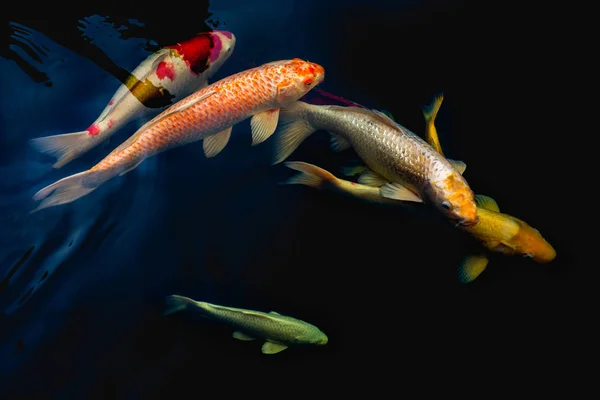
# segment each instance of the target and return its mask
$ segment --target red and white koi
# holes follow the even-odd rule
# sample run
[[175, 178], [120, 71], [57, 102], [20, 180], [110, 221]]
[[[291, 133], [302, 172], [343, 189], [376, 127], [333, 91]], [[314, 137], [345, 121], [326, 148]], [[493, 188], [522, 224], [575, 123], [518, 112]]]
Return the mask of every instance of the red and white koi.
[[108, 138], [132, 120], [147, 120], [157, 115], [166, 108], [208, 84], [208, 78], [213, 76], [230, 56], [235, 46], [236, 38], [230, 31], [214, 31], [201, 33], [185, 41], [163, 48], [152, 54], [134, 69], [125, 83], [121, 84], [100, 115], [88, 128], [80, 132], [35, 138], [30, 140], [31, 145], [40, 152], [48, 154], [57, 158], [53, 168], [59, 168], [82, 155]]

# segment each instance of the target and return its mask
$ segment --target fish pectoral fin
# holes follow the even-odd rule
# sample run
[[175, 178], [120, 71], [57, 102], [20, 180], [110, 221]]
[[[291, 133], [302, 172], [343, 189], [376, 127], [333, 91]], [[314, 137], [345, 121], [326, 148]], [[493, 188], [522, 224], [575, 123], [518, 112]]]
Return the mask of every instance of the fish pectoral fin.
[[121, 176], [133, 170], [139, 166], [144, 160], [142, 158], [142, 160], [136, 163], [132, 166], [124, 170], [119, 173], [119, 176]]
[[384, 197], [397, 200], [417, 202], [422, 204], [423, 200], [419, 196], [412, 191], [401, 185], [397, 183], [387, 183], [380, 187], [380, 195]]
[[389, 180], [380, 175], [373, 171], [365, 167], [365, 171], [361, 174], [358, 179], [358, 183], [369, 186], [380, 187], [384, 185], [389, 182]]
[[207, 158], [210, 158], [215, 156], [222, 151], [227, 144], [229, 140], [231, 135], [232, 127], [229, 127], [218, 133], [208, 136], [203, 139], [203, 147], [204, 153]]
[[247, 341], [251, 341], [257, 339], [255, 338], [250, 336], [240, 331], [234, 331], [232, 335], [233, 338], [240, 340]]
[[262, 143], [270, 137], [276, 130], [279, 118], [280, 108], [266, 110], [255, 114], [254, 114], [250, 121], [252, 138], [252, 146]]
[[465, 170], [466, 170], [467, 165], [463, 161], [457, 160], [448, 159], [448, 160], [457, 171], [462, 175], [463, 175]]
[[329, 132], [331, 136], [331, 140], [330, 145], [332, 150], [336, 152], [340, 152], [349, 149], [351, 146], [349, 142], [344, 138], [340, 135], [335, 133]]
[[275, 354], [280, 352], [288, 348], [288, 346], [281, 344], [275, 343], [268, 341], [267, 341], [263, 344], [262, 349], [262, 353], [265, 354]]
[[460, 283], [467, 283], [471, 282], [475, 279], [484, 271], [487, 266], [489, 261], [488, 257], [484, 254], [478, 254], [476, 255], [472, 255], [465, 257], [459, 266], [458, 271], [458, 275]]
[[491, 211], [500, 212], [499, 207], [495, 200], [489, 196], [477, 194], [474, 197], [476, 205], [481, 208], [486, 209]]

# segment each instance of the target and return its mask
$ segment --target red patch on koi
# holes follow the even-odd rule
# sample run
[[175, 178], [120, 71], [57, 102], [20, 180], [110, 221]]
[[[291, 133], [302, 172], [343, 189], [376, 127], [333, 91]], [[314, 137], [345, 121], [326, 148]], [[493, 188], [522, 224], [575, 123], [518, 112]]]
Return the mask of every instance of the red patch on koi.
[[114, 100], [111, 99], [108, 104], [108, 106], [110, 106], [114, 104]]
[[107, 124], [108, 128], [110, 128], [114, 125], [115, 121], [111, 119], [112, 120], [109, 120]]
[[224, 36], [229, 39], [232, 39], [232, 33], [227, 31], [216, 31], [214, 32], [218, 32]]
[[94, 124], [95, 125], [91, 125], [87, 130], [90, 136], [95, 136], [99, 134], [101, 130], [100, 130], [99, 126]]
[[211, 55], [211, 49], [214, 47], [212, 34], [204, 33], [172, 46], [167, 46], [167, 48], [174, 49], [183, 59], [193, 73], [198, 74], [204, 72], [208, 67], [208, 61]]
[[175, 80], [175, 71], [172, 63], [163, 61], [157, 66], [156, 73], [157, 77], [161, 80], [168, 78], [171, 80]]

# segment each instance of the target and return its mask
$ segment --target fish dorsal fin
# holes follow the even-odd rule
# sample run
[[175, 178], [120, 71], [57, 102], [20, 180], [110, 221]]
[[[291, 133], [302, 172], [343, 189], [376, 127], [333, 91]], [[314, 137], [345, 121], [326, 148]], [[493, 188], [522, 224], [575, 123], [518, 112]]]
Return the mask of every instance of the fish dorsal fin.
[[398, 128], [398, 123], [392, 119], [386, 114], [380, 111], [375, 109], [373, 109], [369, 110], [381, 120], [387, 124], [395, 128]]
[[397, 200], [417, 202], [422, 203], [422, 200], [417, 194], [398, 183], [392, 182], [394, 183], [387, 183], [380, 188], [380, 194], [384, 197]]
[[278, 315], [279, 316], [282, 315], [274, 311], [272, 311], [268, 314]]
[[287, 349], [288, 346], [281, 344], [275, 343], [268, 341], [267, 341], [263, 344], [262, 349], [262, 353], [265, 354], [275, 354]]
[[233, 338], [240, 340], [247, 341], [251, 341], [257, 339], [255, 338], [250, 336], [240, 331], [234, 331], [232, 335]]
[[213, 135], [208, 136], [203, 139], [203, 150], [207, 158], [213, 157], [222, 151], [227, 144], [231, 136], [232, 126], [231, 126]]
[[392, 120], [395, 122], [395, 120], [393, 116], [389, 111], [385, 110], [381, 109], [383, 110], [379, 110], [379, 111], [387, 116]]
[[390, 181], [370, 169], [366, 169], [358, 178], [358, 183], [369, 186], [380, 187], [384, 185]]
[[474, 197], [477, 206], [491, 211], [500, 212], [499, 206], [498, 205], [494, 199], [488, 196], [477, 194]]
[[447, 159], [454, 168], [462, 175], [463, 175], [465, 170], [466, 170], [467, 165], [463, 161], [457, 160]]
[[217, 92], [213, 90], [207, 92], [202, 95], [188, 101], [183, 104], [180, 104], [183, 100], [175, 104], [157, 116], [153, 119], [149, 121], [140, 128], [140, 130], [144, 130], [164, 119], [169, 116], [175, 113], [180, 112], [200, 102], [205, 100]]
[[336, 152], [340, 152], [345, 150], [351, 147], [350, 143], [344, 138], [340, 135], [332, 132], [329, 132], [331, 136], [331, 149]]
[[467, 283], [471, 282], [479, 276], [485, 269], [489, 261], [488, 257], [484, 254], [479, 254], [475, 255], [471, 255], [466, 257], [461, 263], [458, 270], [459, 280], [462, 283]]

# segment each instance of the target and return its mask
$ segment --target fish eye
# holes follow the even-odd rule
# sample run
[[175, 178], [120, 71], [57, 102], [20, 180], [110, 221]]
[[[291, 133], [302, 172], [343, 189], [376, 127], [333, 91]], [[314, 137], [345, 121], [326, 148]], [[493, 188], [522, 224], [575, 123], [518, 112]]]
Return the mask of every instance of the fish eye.
[[310, 78], [308, 78], [304, 80], [304, 84], [307, 86], [310, 86], [313, 82], [314, 81]]
[[451, 207], [449, 202], [444, 201], [443, 203], [442, 201], [442, 207], [449, 210]]

